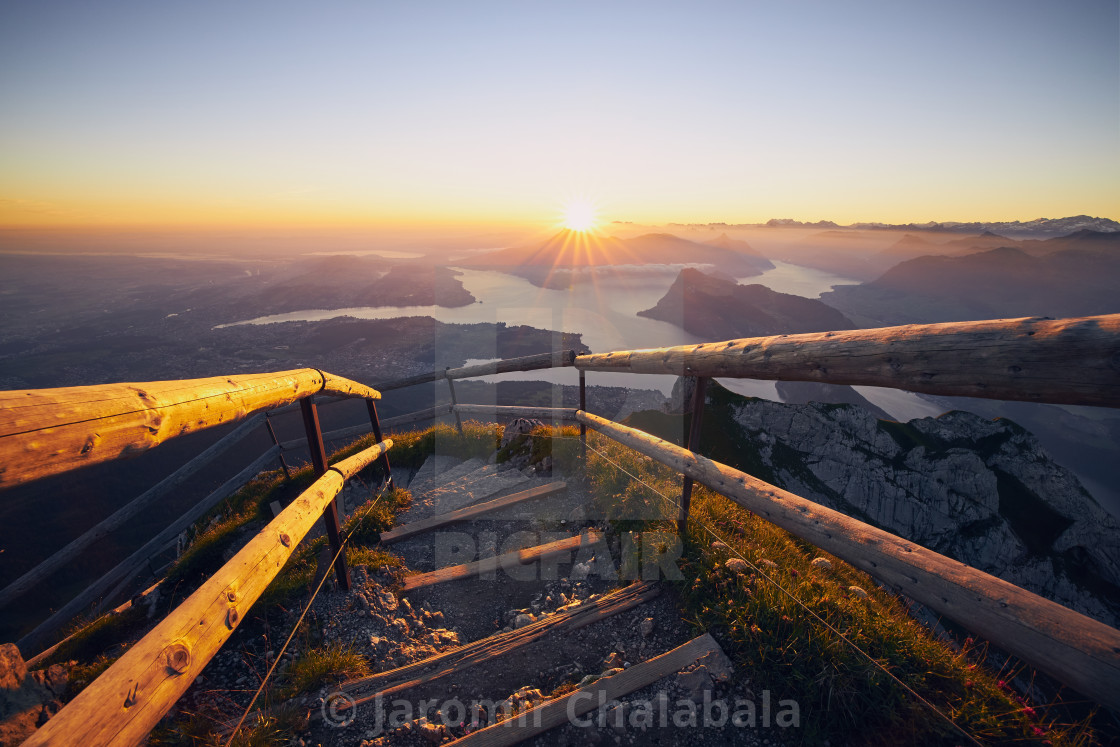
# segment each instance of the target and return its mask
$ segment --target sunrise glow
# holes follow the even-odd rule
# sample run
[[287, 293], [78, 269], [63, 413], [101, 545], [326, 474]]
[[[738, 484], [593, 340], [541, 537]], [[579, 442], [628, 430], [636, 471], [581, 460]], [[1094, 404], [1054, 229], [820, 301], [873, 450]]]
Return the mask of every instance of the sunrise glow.
[[595, 228], [597, 224], [597, 209], [590, 201], [583, 199], [575, 199], [568, 203], [563, 209], [563, 223], [565, 228], [572, 231], [584, 232]]

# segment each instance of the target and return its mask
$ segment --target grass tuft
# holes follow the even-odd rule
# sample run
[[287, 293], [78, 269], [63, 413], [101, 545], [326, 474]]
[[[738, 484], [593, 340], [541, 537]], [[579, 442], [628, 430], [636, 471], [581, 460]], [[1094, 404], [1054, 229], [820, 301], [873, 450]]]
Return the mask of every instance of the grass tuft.
[[299, 694], [311, 692], [321, 686], [328, 684], [337, 684], [347, 679], [368, 675], [372, 671], [366, 658], [351, 647], [345, 647], [338, 641], [326, 645], [305, 650], [291, 665], [284, 674], [283, 680], [276, 694], [282, 698], [292, 698]]

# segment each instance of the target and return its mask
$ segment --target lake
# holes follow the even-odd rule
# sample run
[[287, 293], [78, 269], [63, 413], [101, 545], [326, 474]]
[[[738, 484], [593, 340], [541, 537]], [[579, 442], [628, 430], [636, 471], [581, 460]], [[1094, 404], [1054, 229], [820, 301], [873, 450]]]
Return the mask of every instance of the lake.
[[[579, 333], [592, 352], [694, 344], [701, 341], [674, 324], [637, 316], [638, 311], [653, 307], [669, 288], [679, 272], [679, 267], [636, 268], [634, 273], [602, 275], [564, 290], [540, 288], [519, 277], [502, 272], [459, 268], [461, 283], [479, 301], [466, 307], [419, 306], [399, 307], [359, 307], [319, 310], [304, 310], [261, 317], [234, 324], [263, 324], [290, 321], [318, 321], [343, 316], [371, 319], [395, 318], [405, 316], [430, 316], [444, 323], [502, 323]], [[834, 285], [859, 283], [853, 279], [777, 261], [774, 268], [760, 275], [739, 279], [745, 283], [761, 283], [777, 291], [817, 298]], [[676, 377], [618, 373], [591, 373], [588, 382], [670, 392]], [[572, 371], [555, 370], [486, 377], [490, 381], [523, 379], [544, 380], [568, 384], [576, 383]], [[777, 400], [773, 382], [741, 381], [732, 382], [729, 387], [740, 393]]]

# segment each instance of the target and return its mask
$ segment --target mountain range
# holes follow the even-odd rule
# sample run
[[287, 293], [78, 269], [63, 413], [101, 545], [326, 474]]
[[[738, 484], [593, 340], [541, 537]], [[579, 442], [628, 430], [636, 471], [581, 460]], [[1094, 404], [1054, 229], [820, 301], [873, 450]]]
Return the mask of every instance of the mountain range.
[[761, 284], [740, 285], [733, 280], [714, 276], [692, 268], [681, 269], [671, 287], [653, 308], [639, 311], [638, 315], [675, 324], [702, 339], [715, 340], [789, 333], [813, 332], [855, 328], [854, 324], [840, 312], [817, 300], [776, 292]]
[[508, 248], [485, 253], [456, 264], [465, 267], [499, 270], [524, 277], [538, 286], [562, 288], [591, 278], [589, 270], [603, 268], [697, 265], [708, 266], [732, 277], [754, 276], [774, 267], [773, 263], [753, 249], [748, 242], [732, 239], [724, 235], [711, 242], [698, 242], [664, 233], [653, 233], [625, 239], [582, 232], [563, 230], [538, 245]]
[[1046, 315], [1054, 318], [1113, 313], [1120, 307], [1120, 235], [1083, 230], [1070, 236], [1046, 240], [1017, 242], [981, 236], [988, 243], [1002, 244], [995, 248], [963, 254], [918, 256], [893, 266], [875, 280], [861, 285], [837, 286], [820, 299], [864, 325], [957, 321], [976, 319]]
[[[1008, 237], [1027, 238], [1049, 238], [1067, 235], [1082, 230], [1105, 232], [1120, 232], [1120, 222], [1111, 219], [1081, 215], [1054, 219], [1040, 218], [1031, 221], [961, 222], [956, 221], [896, 224], [876, 222], [859, 222], [848, 225], [849, 229], [876, 230], [950, 232], [959, 233], [975, 233], [994, 232]], [[764, 224], [769, 227], [819, 228], [841, 228], [838, 224], [831, 221], [803, 222], [790, 219], [773, 219]]]

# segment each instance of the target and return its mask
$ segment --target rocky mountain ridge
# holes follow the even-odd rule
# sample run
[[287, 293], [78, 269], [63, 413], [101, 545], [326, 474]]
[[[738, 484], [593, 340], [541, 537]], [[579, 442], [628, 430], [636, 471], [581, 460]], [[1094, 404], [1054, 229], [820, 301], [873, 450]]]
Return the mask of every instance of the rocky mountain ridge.
[[1007, 419], [989, 420], [961, 410], [902, 423], [880, 420], [859, 406], [814, 403], [794, 405], [742, 398], [712, 386], [707, 401], [742, 460], [738, 466], [785, 489], [906, 538], [1114, 626], [1120, 618], [1120, 523], [1097, 503], [1070, 471], [1053, 461], [1030, 432]]

